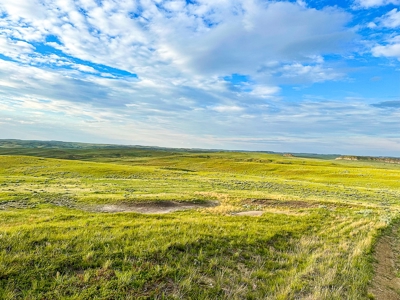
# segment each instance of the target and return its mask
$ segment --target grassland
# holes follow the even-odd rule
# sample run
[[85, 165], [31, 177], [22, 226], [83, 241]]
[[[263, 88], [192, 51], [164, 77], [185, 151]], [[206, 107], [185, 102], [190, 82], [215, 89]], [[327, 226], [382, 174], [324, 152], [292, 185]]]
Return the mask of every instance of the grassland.
[[[0, 299], [369, 299], [368, 286], [373, 274], [373, 248], [379, 234], [398, 220], [400, 191], [400, 166], [380, 163], [309, 159], [259, 153], [175, 151], [160, 149], [109, 148], [98, 149], [0, 148]], [[109, 204], [127, 207], [135, 204], [168, 201], [187, 203], [202, 203], [210, 200], [219, 202], [218, 206], [164, 214], [140, 214], [133, 212], [107, 213], [99, 212], [99, 208]], [[264, 211], [261, 217], [236, 216], [237, 211]]]

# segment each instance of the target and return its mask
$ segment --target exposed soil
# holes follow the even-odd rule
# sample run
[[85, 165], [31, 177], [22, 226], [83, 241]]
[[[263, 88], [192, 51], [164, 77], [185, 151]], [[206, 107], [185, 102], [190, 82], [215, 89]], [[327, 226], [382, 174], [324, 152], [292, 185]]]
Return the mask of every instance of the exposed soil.
[[382, 237], [378, 242], [375, 249], [375, 254], [374, 256], [376, 260], [374, 267], [375, 274], [368, 292], [373, 295], [376, 300], [400, 300], [400, 278], [396, 277], [396, 272], [399, 267], [396, 262], [396, 258], [400, 252], [400, 244], [396, 238], [399, 227], [394, 227], [390, 235]]
[[118, 204], [110, 204], [98, 206], [96, 207], [96, 211], [105, 212], [133, 212], [149, 214], [159, 214], [185, 210], [196, 209], [200, 208], [213, 207], [220, 204], [216, 201], [187, 202], [167, 201], [152, 201], [150, 202], [124, 203]]

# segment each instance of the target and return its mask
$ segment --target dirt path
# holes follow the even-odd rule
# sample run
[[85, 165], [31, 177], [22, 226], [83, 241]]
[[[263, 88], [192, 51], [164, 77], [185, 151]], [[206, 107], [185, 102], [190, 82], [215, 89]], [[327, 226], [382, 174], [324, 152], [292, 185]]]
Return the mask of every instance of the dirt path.
[[373, 295], [375, 300], [400, 300], [400, 279], [396, 276], [399, 266], [397, 262], [397, 258], [400, 253], [400, 241], [398, 241], [398, 232], [400, 225], [398, 225], [393, 227], [390, 235], [384, 236], [377, 243], [374, 257], [376, 261], [374, 268], [375, 273], [371, 285], [368, 292]]

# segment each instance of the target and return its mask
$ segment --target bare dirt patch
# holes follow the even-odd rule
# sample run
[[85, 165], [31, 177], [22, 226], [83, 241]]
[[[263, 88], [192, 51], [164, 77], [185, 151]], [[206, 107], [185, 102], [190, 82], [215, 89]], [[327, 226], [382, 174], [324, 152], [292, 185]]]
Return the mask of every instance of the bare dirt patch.
[[375, 273], [371, 285], [368, 292], [373, 295], [376, 300], [400, 300], [400, 279], [396, 275], [396, 271], [398, 267], [396, 263], [396, 257], [400, 251], [400, 245], [396, 238], [398, 229], [398, 227], [394, 227], [390, 235], [382, 237], [377, 244], [375, 250], [375, 256], [376, 261], [374, 268]]
[[103, 205], [96, 207], [96, 211], [105, 212], [134, 212], [148, 214], [155, 214], [168, 213], [178, 211], [196, 209], [202, 208], [213, 207], [220, 204], [216, 201], [187, 202], [169, 201], [153, 201], [149, 202], [126, 203], [116, 204], [111, 204]]

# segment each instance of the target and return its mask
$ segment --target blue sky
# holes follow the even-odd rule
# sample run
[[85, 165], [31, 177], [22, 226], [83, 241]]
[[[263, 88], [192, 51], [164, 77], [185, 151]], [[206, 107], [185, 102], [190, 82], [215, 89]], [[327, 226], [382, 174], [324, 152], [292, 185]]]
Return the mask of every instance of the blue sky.
[[305, 1], [227, 0], [185, 0], [1, 0], [0, 5], [0, 138], [13, 138], [149, 145], [174, 147], [234, 149], [400, 156], [400, 0]]

